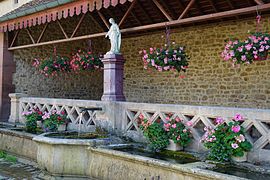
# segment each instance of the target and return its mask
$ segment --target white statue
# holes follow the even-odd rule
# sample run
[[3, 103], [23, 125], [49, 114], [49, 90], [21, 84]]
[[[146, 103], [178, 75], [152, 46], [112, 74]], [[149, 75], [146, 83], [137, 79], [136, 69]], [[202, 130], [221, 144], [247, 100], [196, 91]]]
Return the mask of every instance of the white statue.
[[115, 22], [113, 18], [110, 18], [109, 21], [111, 24], [111, 26], [108, 32], [105, 37], [107, 38], [109, 36], [110, 41], [111, 45], [111, 47], [110, 51], [105, 54], [120, 54], [121, 38], [121, 33], [119, 27]]

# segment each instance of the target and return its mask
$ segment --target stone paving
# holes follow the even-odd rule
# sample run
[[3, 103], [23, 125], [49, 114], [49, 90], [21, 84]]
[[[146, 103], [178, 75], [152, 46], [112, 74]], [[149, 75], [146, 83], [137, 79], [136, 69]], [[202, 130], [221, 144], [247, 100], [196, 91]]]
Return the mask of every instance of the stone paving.
[[0, 180], [82, 180], [87, 179], [89, 180], [89, 178], [69, 177], [59, 177], [51, 176], [43, 172], [37, 167], [36, 163], [23, 159], [18, 158], [18, 161], [15, 163], [9, 162], [3, 159], [0, 159]]

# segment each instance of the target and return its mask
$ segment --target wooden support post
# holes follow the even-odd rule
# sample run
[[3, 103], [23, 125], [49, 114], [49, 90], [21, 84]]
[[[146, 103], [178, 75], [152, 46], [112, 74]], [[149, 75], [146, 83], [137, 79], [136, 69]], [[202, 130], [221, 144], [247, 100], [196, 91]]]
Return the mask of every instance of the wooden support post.
[[191, 0], [187, 6], [179, 17], [178, 20], [182, 19], [186, 14], [195, 1], [196, 0]]
[[172, 21], [173, 20], [170, 16], [165, 10], [160, 3], [156, 0], [152, 0], [158, 8], [169, 21]]
[[261, 5], [265, 3], [261, 0], [253, 0], [259, 5]]
[[16, 69], [15, 63], [13, 60], [13, 53], [9, 51], [8, 50], [8, 33], [0, 33], [0, 121], [7, 121], [10, 113], [10, 102], [9, 93], [14, 93], [15, 89], [12, 83], [12, 76]]
[[108, 22], [101, 12], [100, 11], [96, 11], [98, 12], [98, 14], [108, 29], [110, 28], [110, 26]]
[[119, 24], [119, 28], [121, 26], [126, 19], [127, 17], [130, 13], [133, 8], [134, 7], [137, 0], [134, 0], [124, 15]]

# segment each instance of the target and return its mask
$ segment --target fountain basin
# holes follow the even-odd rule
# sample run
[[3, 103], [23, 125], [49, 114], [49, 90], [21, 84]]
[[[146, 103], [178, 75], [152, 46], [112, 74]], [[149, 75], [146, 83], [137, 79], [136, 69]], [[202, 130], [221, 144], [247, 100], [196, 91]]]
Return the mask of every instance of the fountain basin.
[[38, 147], [37, 152], [37, 162], [40, 168], [49, 172], [50, 174], [59, 176], [63, 175], [68, 176], [78, 176], [83, 177], [87, 175], [86, 170], [89, 165], [88, 158], [88, 154], [87, 147], [93, 147], [101, 145], [106, 145], [110, 142], [108, 138], [83, 139], [66, 139], [60, 136], [55, 138], [56, 133], [46, 133], [35, 137], [33, 140], [37, 143]]
[[[204, 162], [190, 162], [192, 163], [185, 162], [181, 164], [174, 162], [143, 156], [136, 153], [131, 153], [121, 149], [110, 148], [111, 146], [106, 147], [90, 147], [88, 153], [89, 157], [88, 176], [92, 178], [108, 180], [121, 180], [156, 179], [154, 180], [162, 179], [179, 180], [177, 179], [200, 180], [209, 180], [213, 179], [230, 180], [243, 180], [247, 178], [245, 178], [234, 176], [229, 174], [225, 174], [208, 170], [215, 167], [215, 165], [210, 163]], [[127, 145], [122, 148], [126, 149]]]
[[[37, 135], [32, 134], [22, 131], [16, 131], [11, 129], [15, 127], [2, 126], [2, 128], [0, 128], [0, 150], [3, 150], [20, 157], [23, 157], [31, 160], [36, 161], [37, 151], [37, 145], [33, 140], [33, 138]], [[17, 128], [15, 129], [19, 129], [21, 128]]]

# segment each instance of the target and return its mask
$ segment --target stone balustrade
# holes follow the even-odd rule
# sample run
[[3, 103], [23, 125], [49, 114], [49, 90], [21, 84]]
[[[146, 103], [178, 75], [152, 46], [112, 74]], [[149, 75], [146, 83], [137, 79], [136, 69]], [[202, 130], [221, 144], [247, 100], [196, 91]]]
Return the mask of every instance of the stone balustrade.
[[214, 127], [214, 121], [216, 117], [221, 117], [228, 123], [236, 113], [240, 113], [245, 119], [242, 125], [246, 130], [247, 139], [253, 144], [253, 149], [248, 155], [249, 161], [266, 161], [270, 162], [270, 157], [266, 154], [270, 153], [270, 110], [239, 108], [220, 107], [198, 106], [181, 105], [161, 104], [138, 103], [126, 102], [110, 102], [100, 101], [80, 100], [64, 99], [42, 98], [27, 97], [21, 94], [17, 95], [11, 94], [11, 109], [10, 122], [24, 122], [24, 118], [21, 116], [22, 112], [27, 111], [33, 108], [37, 107], [41, 110], [50, 112], [54, 110], [59, 111], [65, 111], [69, 117], [71, 121], [68, 129], [75, 130], [79, 128], [79, 115], [82, 108], [98, 107], [102, 107], [102, 112], [94, 111], [95, 112], [88, 111], [83, 114], [82, 122], [81, 126], [83, 131], [88, 131], [93, 130], [97, 125], [107, 129], [110, 132], [129, 137], [139, 142], [145, 141], [141, 131], [138, 126], [137, 120], [139, 115], [143, 114], [145, 118], [155, 121], [159, 119], [165, 121], [166, 116], [171, 113], [173, 117], [179, 117], [185, 122], [189, 121], [193, 123], [191, 127], [194, 139], [191, 145], [186, 149], [199, 152], [206, 150], [200, 142], [200, 140], [203, 135], [205, 126], [209, 126]]

